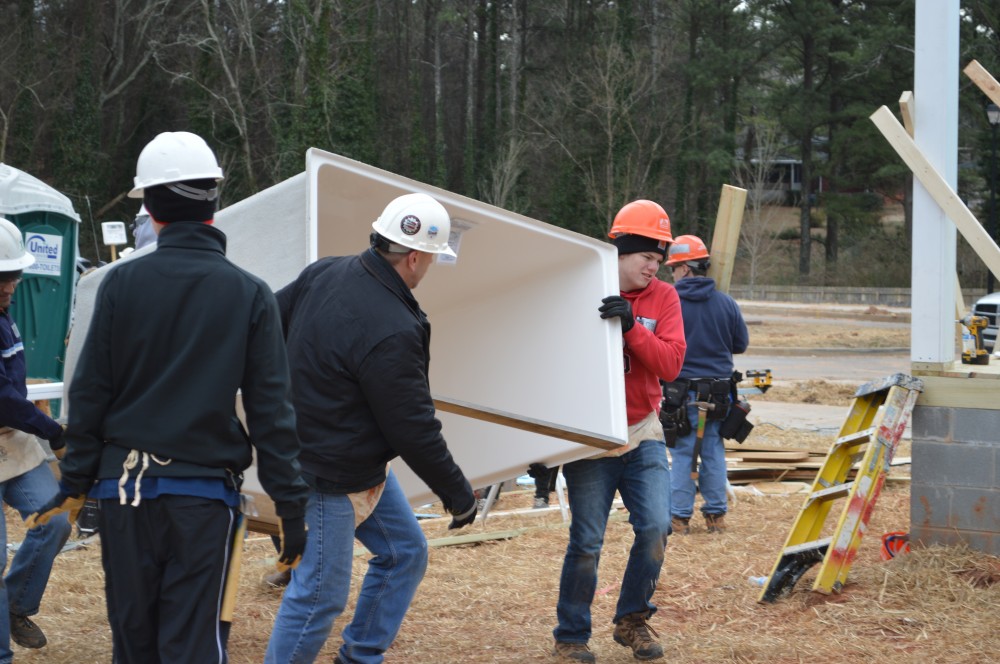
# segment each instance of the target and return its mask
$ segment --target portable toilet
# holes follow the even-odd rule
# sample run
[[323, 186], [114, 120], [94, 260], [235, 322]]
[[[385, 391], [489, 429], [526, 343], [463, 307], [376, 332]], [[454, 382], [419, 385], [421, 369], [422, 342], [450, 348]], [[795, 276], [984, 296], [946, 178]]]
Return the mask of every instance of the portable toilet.
[[71, 319], [76, 279], [76, 260], [80, 217], [75, 211], [69, 198], [31, 175], [0, 162], [0, 214], [18, 227], [24, 235], [25, 247], [35, 258], [35, 263], [25, 269], [22, 281], [16, 292], [11, 312], [23, 339], [29, 379], [61, 381], [63, 377], [66, 341]]

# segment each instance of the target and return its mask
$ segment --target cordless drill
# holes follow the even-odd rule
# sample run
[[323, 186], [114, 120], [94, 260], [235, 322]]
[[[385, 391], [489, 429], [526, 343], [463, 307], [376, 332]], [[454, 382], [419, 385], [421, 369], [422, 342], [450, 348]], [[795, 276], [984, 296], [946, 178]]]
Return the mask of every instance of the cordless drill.
[[970, 364], [985, 365], [989, 364], [989, 353], [983, 349], [982, 332], [988, 325], [988, 321], [986, 317], [968, 314], [959, 321], [968, 331], [973, 343], [966, 343], [965, 334], [963, 340], [962, 364]]

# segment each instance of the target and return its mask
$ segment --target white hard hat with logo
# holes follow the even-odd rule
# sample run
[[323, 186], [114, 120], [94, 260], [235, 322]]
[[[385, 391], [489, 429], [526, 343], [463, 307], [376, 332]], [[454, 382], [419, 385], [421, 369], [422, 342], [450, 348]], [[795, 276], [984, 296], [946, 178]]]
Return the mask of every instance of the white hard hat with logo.
[[138, 158], [134, 187], [127, 195], [132, 198], [142, 198], [144, 188], [184, 181], [206, 179], [223, 180], [224, 176], [213, 151], [201, 137], [189, 132], [165, 132], [158, 135], [144, 147]]
[[390, 202], [372, 226], [377, 233], [387, 240], [409, 249], [455, 257], [456, 253], [448, 246], [451, 224], [450, 216], [443, 205], [429, 195], [421, 193], [414, 193], [400, 196]]
[[16, 225], [4, 218], [0, 218], [0, 272], [13, 272], [22, 270], [35, 262], [34, 256], [25, 250], [23, 237], [21, 232]]

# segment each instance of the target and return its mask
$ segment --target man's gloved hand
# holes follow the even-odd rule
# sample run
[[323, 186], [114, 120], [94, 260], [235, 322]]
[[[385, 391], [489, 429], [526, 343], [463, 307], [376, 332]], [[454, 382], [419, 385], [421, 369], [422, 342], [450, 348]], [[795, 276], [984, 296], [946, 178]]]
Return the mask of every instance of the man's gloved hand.
[[478, 511], [478, 503], [473, 496], [470, 507], [466, 510], [461, 512], [457, 510], [451, 510], [453, 518], [448, 527], [449, 530], [461, 528], [474, 522]]
[[29, 529], [47, 524], [52, 518], [64, 512], [68, 514], [69, 523], [74, 524], [85, 503], [86, 495], [81, 493], [71, 494], [61, 485], [56, 495], [27, 518], [26, 524]]
[[61, 460], [64, 456], [66, 451], [66, 445], [64, 437], [64, 433], [67, 425], [62, 425], [57, 434], [48, 440], [49, 446], [56, 458]]
[[306, 546], [307, 532], [304, 517], [286, 519], [282, 518], [279, 522], [279, 532], [281, 544], [276, 565], [277, 569], [282, 572], [295, 568], [300, 562]]
[[623, 334], [629, 331], [634, 325], [634, 318], [631, 306], [627, 300], [619, 295], [604, 297], [602, 306], [598, 308], [602, 319], [606, 319], [619, 316]]

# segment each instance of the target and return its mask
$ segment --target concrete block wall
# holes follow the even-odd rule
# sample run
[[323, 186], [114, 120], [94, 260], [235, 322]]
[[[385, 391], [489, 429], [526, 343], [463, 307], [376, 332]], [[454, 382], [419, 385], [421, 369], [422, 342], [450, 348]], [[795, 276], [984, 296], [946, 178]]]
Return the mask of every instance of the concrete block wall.
[[911, 541], [924, 544], [967, 545], [973, 549], [1000, 556], [1000, 443], [997, 438], [1000, 416], [999, 410], [917, 406], [912, 413]]

